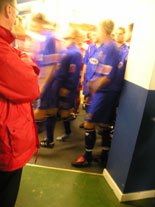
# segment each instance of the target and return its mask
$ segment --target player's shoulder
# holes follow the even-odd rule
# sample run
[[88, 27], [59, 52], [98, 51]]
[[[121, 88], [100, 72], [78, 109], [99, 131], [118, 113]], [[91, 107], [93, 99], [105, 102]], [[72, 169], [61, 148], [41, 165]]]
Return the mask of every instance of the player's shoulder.
[[68, 60], [73, 58], [74, 57], [80, 57], [80, 59], [82, 55], [80, 49], [77, 47], [72, 47], [70, 48], [66, 50], [65, 49], [65, 54], [64, 58], [67, 60], [68, 58]]
[[111, 40], [111, 42], [110, 40], [108, 44], [109, 48], [116, 48], [117, 49], [118, 48], [117, 44], [114, 40]]
[[114, 53], [112, 52], [119, 53], [119, 49], [115, 41], [111, 40], [113, 41], [110, 41], [107, 45], [106, 43], [105, 47], [108, 52], [111, 52]]

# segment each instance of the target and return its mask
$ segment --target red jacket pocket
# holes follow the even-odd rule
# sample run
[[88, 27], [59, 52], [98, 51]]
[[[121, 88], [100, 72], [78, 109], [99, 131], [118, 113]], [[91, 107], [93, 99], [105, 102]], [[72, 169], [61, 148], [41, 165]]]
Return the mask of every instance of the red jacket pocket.
[[22, 120], [17, 120], [20, 122], [13, 123], [15, 122], [7, 124], [7, 127], [9, 132], [9, 136], [12, 152], [13, 156], [16, 157], [17, 157], [26, 152], [32, 148], [36, 145], [36, 142], [34, 134], [34, 124], [32, 120], [27, 120], [20, 119]]

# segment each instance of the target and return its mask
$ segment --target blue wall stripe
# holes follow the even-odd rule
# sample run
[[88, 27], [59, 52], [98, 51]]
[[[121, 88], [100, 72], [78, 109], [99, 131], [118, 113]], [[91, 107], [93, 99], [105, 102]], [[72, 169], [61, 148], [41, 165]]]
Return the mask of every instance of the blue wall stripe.
[[121, 97], [120, 102], [117, 118], [115, 127], [114, 134], [108, 160], [107, 169], [123, 193], [124, 191], [130, 166], [135, 148], [143, 114], [147, 97], [148, 92], [147, 90], [128, 81], [125, 81], [124, 89], [123, 89]]
[[133, 192], [139, 191], [154, 190], [155, 188], [155, 91], [149, 91], [148, 94], [146, 105], [142, 122], [136, 145], [135, 151], [133, 157], [132, 162], [128, 176], [124, 192]]

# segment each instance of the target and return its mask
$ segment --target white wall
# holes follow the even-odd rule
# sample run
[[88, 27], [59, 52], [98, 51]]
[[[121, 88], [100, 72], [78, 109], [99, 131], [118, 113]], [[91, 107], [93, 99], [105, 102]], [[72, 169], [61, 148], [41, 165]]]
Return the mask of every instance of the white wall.
[[151, 80], [149, 89], [151, 90], [155, 90], [155, 63], [154, 65], [154, 69], [152, 75], [152, 79]]
[[[152, 80], [153, 70], [154, 70], [155, 58], [155, 0], [135, 0], [136, 7], [135, 14], [135, 23], [132, 37], [131, 46], [129, 54], [127, 68], [125, 76], [125, 79], [142, 87], [150, 90], [150, 86], [155, 88], [153, 82], [155, 82], [155, 74], [154, 76], [154, 80]], [[151, 81], [153, 83], [150, 85]]]

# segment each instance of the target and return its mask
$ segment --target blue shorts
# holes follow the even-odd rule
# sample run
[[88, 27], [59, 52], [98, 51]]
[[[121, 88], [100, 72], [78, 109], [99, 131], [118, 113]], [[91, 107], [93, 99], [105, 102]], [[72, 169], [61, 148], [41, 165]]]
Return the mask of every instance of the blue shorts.
[[90, 104], [87, 111], [87, 116], [85, 120], [85, 121], [94, 123], [98, 123], [111, 124], [113, 117], [114, 114], [117, 106], [118, 106], [118, 102], [120, 95], [120, 93], [118, 92], [112, 92], [106, 91], [108, 92], [99, 92], [95, 93], [93, 97], [90, 98]]
[[43, 109], [58, 108], [64, 110], [68, 110], [74, 107], [75, 100], [77, 92], [77, 89], [72, 89], [66, 97], [63, 97], [59, 96], [59, 90], [55, 90], [55, 82], [52, 82], [54, 83], [47, 87], [43, 95], [40, 99], [40, 104], [39, 109]]
[[41, 97], [40, 98], [40, 103], [38, 108], [41, 109], [45, 109], [56, 108], [58, 107], [59, 99], [59, 91], [55, 89], [57, 88], [55, 84], [57, 84], [57, 83], [54, 79], [50, 81], [46, 87]]

